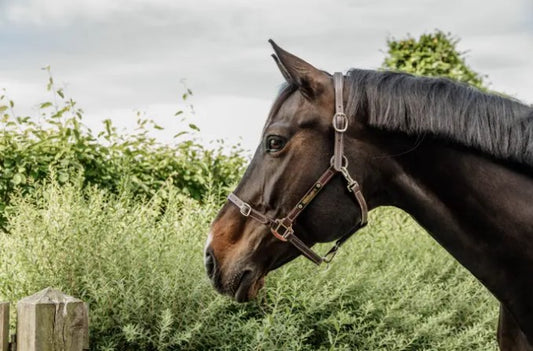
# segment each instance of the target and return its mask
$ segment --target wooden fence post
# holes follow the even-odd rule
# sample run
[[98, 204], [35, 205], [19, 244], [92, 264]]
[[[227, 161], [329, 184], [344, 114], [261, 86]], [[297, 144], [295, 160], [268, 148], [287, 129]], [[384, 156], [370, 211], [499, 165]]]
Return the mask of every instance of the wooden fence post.
[[10, 302], [0, 302], [0, 351], [9, 351], [9, 318]]
[[17, 303], [17, 350], [22, 351], [80, 351], [88, 349], [88, 315], [87, 306], [82, 301], [51, 288], [47, 288], [37, 293], [21, 300]]

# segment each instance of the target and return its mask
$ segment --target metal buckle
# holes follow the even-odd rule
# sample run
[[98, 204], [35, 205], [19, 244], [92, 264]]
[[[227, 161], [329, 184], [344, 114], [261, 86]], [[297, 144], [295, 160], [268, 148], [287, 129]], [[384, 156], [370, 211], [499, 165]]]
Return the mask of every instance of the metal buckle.
[[250, 205], [247, 203], [243, 203], [240, 208], [240, 212], [243, 216], [248, 217], [250, 214], [252, 209]]
[[[336, 132], [338, 132], [342, 133], [346, 131], [348, 127], [348, 121], [347, 116], [343, 113], [336, 113], [334, 114], [332, 123], [334, 128]], [[342, 124], [342, 126], [339, 126], [339, 120]]]
[[[283, 223], [283, 219], [276, 219], [274, 223], [271, 227], [271, 231], [275, 237], [284, 242], [288, 241], [288, 237], [292, 234], [294, 233], [292, 226], [287, 226]], [[283, 232], [280, 232], [280, 229], [283, 229]]]

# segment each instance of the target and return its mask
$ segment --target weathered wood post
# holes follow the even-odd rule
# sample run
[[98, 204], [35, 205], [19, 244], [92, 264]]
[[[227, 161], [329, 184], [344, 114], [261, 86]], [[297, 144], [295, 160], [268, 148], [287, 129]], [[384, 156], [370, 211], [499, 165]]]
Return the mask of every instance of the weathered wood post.
[[0, 302], [0, 351], [9, 351], [9, 318], [10, 302]]
[[22, 351], [79, 351], [88, 349], [88, 313], [87, 308], [83, 301], [67, 295], [51, 288], [47, 288], [37, 293], [21, 300], [17, 303], [17, 350]]

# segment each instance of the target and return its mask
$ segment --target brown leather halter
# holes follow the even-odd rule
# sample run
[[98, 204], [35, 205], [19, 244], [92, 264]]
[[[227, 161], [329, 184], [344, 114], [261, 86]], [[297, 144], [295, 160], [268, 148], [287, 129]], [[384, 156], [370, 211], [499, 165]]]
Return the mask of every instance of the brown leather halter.
[[347, 168], [348, 164], [348, 160], [344, 155], [344, 145], [343, 136], [348, 127], [348, 119], [344, 112], [343, 101], [343, 77], [342, 73], [337, 72], [333, 75], [335, 91], [335, 107], [336, 111], [332, 122], [335, 133], [334, 153], [329, 166], [325, 171], [298, 202], [296, 206], [292, 209], [286, 217], [273, 219], [261, 213], [256, 210], [233, 193], [228, 196], [228, 200], [237, 206], [243, 216], [251, 218], [265, 225], [269, 225], [273, 235], [278, 239], [284, 242], [288, 242], [295, 246], [306, 257], [319, 266], [323, 262], [330, 263], [339, 248], [351, 235], [350, 233], [340, 238], [335, 244], [333, 248], [328, 251], [326, 255], [321, 256], [315, 252], [295, 235], [292, 226], [296, 219], [321, 190], [332, 178], [336, 173], [341, 173], [347, 182], [347, 188], [353, 194], [361, 209], [361, 216], [360, 227], [365, 226], [367, 222], [368, 210], [367, 205], [358, 183], [351, 177]]

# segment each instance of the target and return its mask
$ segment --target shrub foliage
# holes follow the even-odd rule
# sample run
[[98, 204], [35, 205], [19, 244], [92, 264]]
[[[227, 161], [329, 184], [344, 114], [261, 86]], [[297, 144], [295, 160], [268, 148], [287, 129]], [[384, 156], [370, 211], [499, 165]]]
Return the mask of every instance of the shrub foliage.
[[[175, 136], [174, 144], [162, 144], [150, 135], [152, 131], [163, 129], [152, 120], [143, 117], [141, 113], [137, 114], [135, 131], [130, 133], [119, 133], [110, 120], [104, 120], [104, 131], [96, 134], [83, 124], [83, 112], [71, 98], [66, 97], [63, 89], [56, 87], [50, 75], [47, 87], [51, 94], [51, 101], [42, 102], [39, 107], [40, 118], [16, 116], [13, 103], [4, 95], [0, 96], [0, 214], [4, 211], [13, 192], [31, 193], [37, 184], [48, 178], [52, 169], [58, 182], [63, 185], [81, 173], [84, 186], [94, 185], [117, 194], [120, 190], [127, 190], [135, 196], [152, 196], [168, 180], [182, 193], [200, 201], [206, 195], [208, 189], [218, 188], [220, 196], [226, 193], [228, 187], [234, 184], [241, 175], [244, 162], [242, 151], [237, 145], [227, 151], [221, 141], [210, 149], [195, 141], [193, 136], [200, 129], [192, 123], [186, 125], [183, 111], [176, 112], [176, 123], [183, 127]], [[182, 98], [186, 98], [192, 93], [188, 89]]]
[[[180, 193], [171, 185], [163, 187], [164, 199], [157, 194], [147, 202], [133, 201], [129, 194], [114, 195], [93, 187], [83, 187], [81, 181], [73, 185], [60, 185], [56, 182], [37, 187], [31, 196], [15, 196], [9, 208], [8, 233], [0, 234], [0, 298], [14, 301], [50, 285], [90, 303], [91, 349], [96, 350], [361, 350], [496, 350], [495, 328], [497, 304], [494, 298], [463, 268], [405, 214], [387, 209], [372, 211], [370, 225], [344, 245], [334, 263], [327, 269], [319, 268], [302, 258], [270, 274], [258, 300], [245, 304], [238, 304], [216, 293], [208, 281], [203, 266], [203, 248], [210, 221], [220, 206], [215, 201], [205, 200], [203, 204]], [[330, 246], [317, 248], [323, 252]]]
[[485, 89], [484, 77], [470, 68], [465, 61], [465, 53], [457, 50], [458, 39], [449, 34], [436, 29], [436, 32], [421, 35], [418, 39], [410, 37], [398, 40], [393, 38], [387, 39], [387, 55], [381, 67], [388, 69], [402, 71], [416, 75], [440, 77], [446, 77], [472, 85], [478, 88]]

